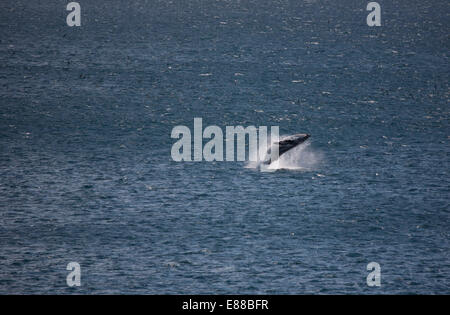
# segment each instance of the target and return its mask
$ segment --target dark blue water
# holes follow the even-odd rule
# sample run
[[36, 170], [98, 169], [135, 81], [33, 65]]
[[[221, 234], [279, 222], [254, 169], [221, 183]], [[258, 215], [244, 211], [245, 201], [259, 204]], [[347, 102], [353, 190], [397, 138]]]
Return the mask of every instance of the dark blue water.
[[[67, 27], [65, 1], [7, 1], [0, 2], [0, 293], [171, 293], [269, 293], [276, 294], [331, 293], [450, 293], [449, 120], [449, 1], [381, 1], [382, 27], [367, 27], [365, 1], [255, 1], [81, 1], [82, 27]], [[202, 117], [204, 125], [280, 126], [280, 134], [311, 133], [310, 152], [318, 160], [306, 169], [261, 172], [240, 162], [172, 162], [170, 130], [177, 125], [193, 126], [193, 117]], [[73, 260], [81, 265], [81, 287], [68, 288], [66, 265]], [[381, 287], [366, 286], [367, 264], [374, 261], [381, 265]]]

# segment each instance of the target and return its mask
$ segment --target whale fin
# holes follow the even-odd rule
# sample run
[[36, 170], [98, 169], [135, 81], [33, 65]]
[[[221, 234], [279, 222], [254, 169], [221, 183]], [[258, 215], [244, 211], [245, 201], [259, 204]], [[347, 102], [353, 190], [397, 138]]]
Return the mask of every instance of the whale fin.
[[[266, 155], [268, 159], [267, 160], [262, 163], [264, 164], [270, 164], [275, 161], [283, 154], [287, 152], [297, 146], [305, 142], [311, 136], [308, 134], [293, 134], [295, 135], [288, 136], [284, 138], [277, 142], [273, 143], [266, 153]], [[272, 151], [277, 148], [278, 148], [278, 157], [272, 159]]]

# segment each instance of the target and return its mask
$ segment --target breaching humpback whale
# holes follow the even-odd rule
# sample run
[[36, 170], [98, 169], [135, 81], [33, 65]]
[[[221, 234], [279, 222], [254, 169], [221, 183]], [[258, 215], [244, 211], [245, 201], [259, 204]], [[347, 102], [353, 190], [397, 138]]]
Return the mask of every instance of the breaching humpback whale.
[[[295, 134], [290, 136], [286, 137], [279, 141], [272, 144], [270, 148], [268, 150], [266, 155], [268, 159], [262, 163], [265, 164], [270, 164], [275, 161], [283, 154], [306, 141], [310, 136], [309, 134]], [[271, 157], [272, 149], [273, 151], [276, 145], [278, 148], [278, 157], [274, 157], [273, 161], [272, 159], [272, 155]]]

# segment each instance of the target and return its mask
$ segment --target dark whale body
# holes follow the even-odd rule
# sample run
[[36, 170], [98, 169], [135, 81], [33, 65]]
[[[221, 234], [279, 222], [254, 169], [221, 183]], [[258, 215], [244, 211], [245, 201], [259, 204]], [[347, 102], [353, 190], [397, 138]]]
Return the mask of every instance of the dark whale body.
[[[306, 141], [310, 136], [309, 134], [294, 134], [283, 139], [278, 142], [274, 143], [268, 150], [266, 155], [269, 159], [263, 162], [265, 164], [270, 164], [275, 161], [283, 154]], [[278, 148], [278, 157], [272, 160], [271, 153], [275, 146], [279, 147]]]

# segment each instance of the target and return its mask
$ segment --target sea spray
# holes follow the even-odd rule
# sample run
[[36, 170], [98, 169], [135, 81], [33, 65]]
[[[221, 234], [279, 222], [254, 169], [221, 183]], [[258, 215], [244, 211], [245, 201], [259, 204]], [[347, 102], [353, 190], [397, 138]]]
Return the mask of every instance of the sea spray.
[[[249, 162], [246, 164], [246, 168], [256, 168], [262, 171], [273, 171], [281, 169], [296, 170], [312, 170], [318, 166], [323, 159], [323, 154], [312, 147], [310, 140], [293, 148], [281, 156], [277, 160], [273, 162], [269, 165], [264, 165], [262, 161], [265, 161], [267, 158], [263, 156], [260, 156], [260, 162]], [[280, 136], [280, 141], [287, 137], [285, 134], [284, 136]], [[251, 155], [255, 156], [258, 152], [250, 152]], [[265, 153], [269, 146], [264, 147], [266, 148], [259, 148], [265, 150]], [[269, 143], [273, 144], [273, 140]]]

